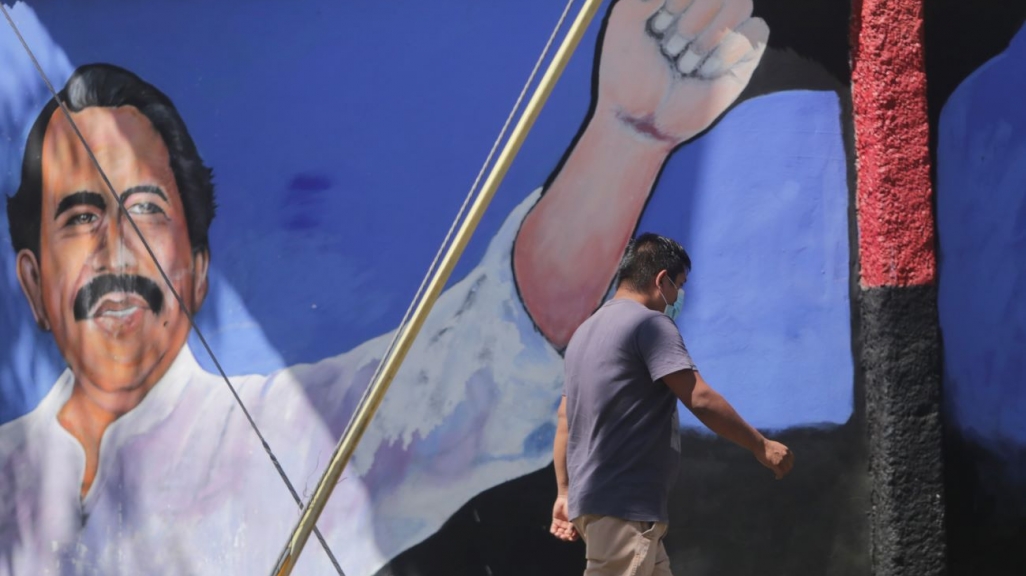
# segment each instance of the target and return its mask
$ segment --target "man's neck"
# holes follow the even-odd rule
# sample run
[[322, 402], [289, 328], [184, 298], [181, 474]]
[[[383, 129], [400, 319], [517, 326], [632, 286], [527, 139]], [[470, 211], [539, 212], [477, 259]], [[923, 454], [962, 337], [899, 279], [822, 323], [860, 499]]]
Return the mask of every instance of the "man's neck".
[[626, 286], [619, 286], [613, 296], [614, 299], [623, 299], [635, 301], [648, 308], [655, 311], [661, 311], [663, 306], [660, 302], [655, 308], [652, 299], [649, 295], [638, 292]]

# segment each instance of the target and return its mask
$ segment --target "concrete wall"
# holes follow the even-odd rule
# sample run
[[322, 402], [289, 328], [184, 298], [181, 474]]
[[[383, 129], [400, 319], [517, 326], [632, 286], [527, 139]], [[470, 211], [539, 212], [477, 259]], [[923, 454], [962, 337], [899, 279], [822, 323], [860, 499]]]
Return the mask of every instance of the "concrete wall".
[[1021, 544], [1026, 534], [1026, 446], [1026, 367], [1022, 355], [1026, 322], [1023, 294], [1024, 215], [1026, 210], [1026, 117], [1021, 102], [1026, 90], [1026, 5], [990, 2], [971, 6], [943, 1], [932, 9], [928, 23], [930, 82], [937, 84], [932, 96], [936, 156], [937, 220], [939, 239], [939, 314], [944, 346], [944, 402], [947, 425], [947, 460], [949, 527], [952, 574], [1020, 574], [1026, 564], [1026, 555]]
[[[659, 6], [651, 2], [625, 0], [602, 9], [547, 106], [360, 449], [320, 527], [347, 574], [566, 574], [583, 568], [583, 546], [559, 543], [546, 532], [554, 490], [550, 451], [561, 376], [559, 349], [536, 330], [537, 309], [521, 301], [510, 262], [521, 220], [543, 190], [593, 190], [565, 214], [573, 232], [619, 247], [635, 229], [657, 231], [681, 239], [695, 261], [680, 329], [703, 373], [749, 420], [796, 450], [798, 466], [785, 482], [775, 482], [748, 454], [706, 434], [690, 416], [683, 417], [685, 462], [673, 499], [669, 551], [675, 571], [686, 574], [867, 574], [871, 570], [866, 402], [860, 350], [856, 229], [854, 216], [855, 174], [849, 48], [851, 7], [845, 2], [755, 0], [753, 15], [769, 28], [769, 40], [736, 66], [732, 87], [672, 77], [648, 22]], [[11, 13], [58, 90], [81, 65], [99, 62], [127, 68], [165, 93], [178, 109], [205, 163], [213, 168], [218, 211], [210, 232], [209, 289], [195, 319], [301, 496], [306, 498], [514, 99], [561, 11], [552, 1], [508, 3], [273, 3], [16, 5]], [[0, 485], [32, 504], [0, 506], [0, 569], [53, 560], [68, 570], [219, 573], [258, 570], [273, 561], [298, 512], [194, 333], [186, 343], [198, 362], [178, 402], [154, 392], [173, 388], [160, 378], [146, 406], [165, 407], [186, 431], [171, 439], [135, 434], [141, 416], [124, 415], [114, 440], [104, 439], [97, 493], [75, 504], [82, 465], [47, 405], [63, 405], [53, 391], [79, 378], [76, 348], [57, 344], [52, 333], [77, 322], [54, 313], [42, 332], [22, 291], [5, 218], [0, 253], [0, 419], [7, 473]], [[8, 196], [18, 189], [27, 134], [49, 95], [10, 28], [1, 28], [0, 183]], [[607, 131], [610, 101], [649, 118], [665, 145], [610, 172], [637, 144]], [[574, 218], [630, 196], [620, 237]], [[549, 305], [594, 308], [613, 278], [599, 276], [585, 289]], [[609, 266], [591, 255], [558, 272], [577, 279]], [[310, 570], [332, 570], [313, 539], [304, 554]], [[54, 457], [46, 442], [59, 443], [72, 459]], [[44, 285], [82, 273], [42, 274]], [[636, 166], [649, 166], [648, 176], [622, 177]], [[68, 516], [56, 529], [39, 519]], [[743, 1], [725, 3], [747, 18]]]

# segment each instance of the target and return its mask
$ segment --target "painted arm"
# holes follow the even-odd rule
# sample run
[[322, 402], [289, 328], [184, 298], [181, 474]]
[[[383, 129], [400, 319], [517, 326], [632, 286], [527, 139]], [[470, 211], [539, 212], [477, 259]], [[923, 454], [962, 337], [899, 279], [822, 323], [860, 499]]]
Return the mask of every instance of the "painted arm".
[[662, 379], [687, 408], [707, 427], [717, 434], [752, 452], [758, 461], [773, 472], [778, 480], [787, 474], [793, 466], [794, 458], [793, 453], [783, 444], [767, 439], [740, 416], [729, 402], [703, 380], [699, 372], [692, 370], [684, 370], [670, 374]]
[[556, 348], [562, 350], [578, 327], [602, 301], [609, 288], [624, 249], [635, 228], [663, 165], [673, 149], [708, 128], [738, 97], [761, 59], [769, 31], [762, 19], [751, 17], [751, 0], [668, 0], [664, 3], [653, 0], [621, 0], [612, 7], [601, 50], [595, 106], [579, 138], [539, 202], [526, 217], [514, 246], [514, 271], [521, 296], [536, 325]]

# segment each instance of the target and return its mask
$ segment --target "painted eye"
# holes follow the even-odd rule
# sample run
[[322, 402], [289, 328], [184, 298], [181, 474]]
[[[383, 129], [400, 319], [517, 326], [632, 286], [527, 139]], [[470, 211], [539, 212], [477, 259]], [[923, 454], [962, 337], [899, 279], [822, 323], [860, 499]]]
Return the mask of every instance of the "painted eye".
[[128, 212], [135, 215], [163, 214], [163, 210], [160, 207], [153, 203], [147, 202], [139, 202], [128, 208]]
[[73, 216], [67, 220], [66, 226], [73, 226], [91, 224], [97, 220], [97, 216], [93, 213], [85, 212]]

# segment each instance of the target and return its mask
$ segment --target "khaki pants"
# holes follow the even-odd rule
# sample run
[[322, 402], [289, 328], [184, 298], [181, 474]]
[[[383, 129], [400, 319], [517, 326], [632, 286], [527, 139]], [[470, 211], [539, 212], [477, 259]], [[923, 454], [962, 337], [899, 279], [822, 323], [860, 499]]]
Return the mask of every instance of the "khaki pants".
[[663, 544], [663, 539], [667, 531], [667, 525], [663, 523], [642, 522], [630, 521], [608, 516], [583, 515], [573, 520], [574, 525], [586, 544], [587, 567], [584, 576], [672, 576], [668, 557]]

